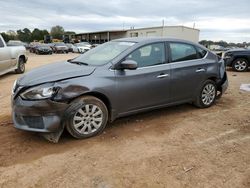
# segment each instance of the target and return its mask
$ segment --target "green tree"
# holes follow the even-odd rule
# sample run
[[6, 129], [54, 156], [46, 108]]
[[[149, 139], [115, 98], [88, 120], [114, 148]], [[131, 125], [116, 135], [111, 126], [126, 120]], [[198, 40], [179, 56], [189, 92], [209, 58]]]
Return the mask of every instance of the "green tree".
[[24, 30], [17, 30], [18, 38], [20, 40], [24, 42], [31, 42], [32, 38], [31, 37], [31, 31], [27, 28], [22, 29]]
[[50, 31], [51, 36], [55, 39], [62, 39], [64, 34], [64, 28], [62, 26], [56, 25], [58, 26], [53, 26], [51, 29], [51, 33]]
[[74, 35], [77, 34], [73, 31], [65, 31], [64, 34], [67, 35]]
[[[35, 28], [32, 32], [32, 38], [33, 42], [35, 40], [40, 40], [41, 36], [40, 34], [40, 30], [37, 28]], [[41, 40], [42, 40], [42, 39], [41, 38]]]
[[32, 32], [32, 37], [31, 37], [33, 42], [35, 40], [39, 41], [40, 40], [44, 40], [44, 36], [49, 34], [47, 30], [40, 30], [37, 28], [35, 28]]

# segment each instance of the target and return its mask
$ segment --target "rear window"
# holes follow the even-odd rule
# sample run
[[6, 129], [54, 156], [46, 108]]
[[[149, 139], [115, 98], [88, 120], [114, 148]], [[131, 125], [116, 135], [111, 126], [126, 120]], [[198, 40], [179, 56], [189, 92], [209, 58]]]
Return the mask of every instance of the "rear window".
[[189, 44], [183, 43], [170, 43], [170, 48], [171, 52], [172, 62], [177, 62], [182, 61], [193, 60], [198, 58], [197, 56], [197, 52], [194, 46]]

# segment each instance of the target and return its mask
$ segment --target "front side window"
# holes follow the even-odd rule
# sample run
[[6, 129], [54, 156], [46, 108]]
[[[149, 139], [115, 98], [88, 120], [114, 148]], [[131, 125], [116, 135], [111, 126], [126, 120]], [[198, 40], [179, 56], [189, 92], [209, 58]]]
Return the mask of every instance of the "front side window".
[[170, 43], [170, 48], [172, 60], [172, 62], [175, 62], [184, 61], [197, 59], [197, 52], [194, 46], [192, 45], [187, 44], [183, 43]]
[[156, 65], [163, 64], [165, 61], [165, 47], [164, 43], [155, 43], [153, 44], [147, 45], [140, 48], [131, 53], [126, 59], [137, 61], [138, 67], [144, 67]]

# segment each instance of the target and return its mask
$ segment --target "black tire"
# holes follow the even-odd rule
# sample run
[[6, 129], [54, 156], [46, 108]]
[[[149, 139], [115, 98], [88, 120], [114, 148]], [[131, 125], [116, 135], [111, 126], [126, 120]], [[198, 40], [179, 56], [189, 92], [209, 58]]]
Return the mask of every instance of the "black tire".
[[242, 58], [238, 58], [234, 60], [232, 64], [232, 67], [234, 71], [240, 72], [244, 72], [248, 70], [249, 63], [246, 59]]
[[25, 71], [25, 62], [24, 58], [19, 58], [17, 70], [16, 68], [15, 73], [20, 74], [24, 73]]
[[[108, 121], [108, 111], [106, 105], [99, 99], [95, 97], [91, 96], [83, 96], [73, 101], [68, 109], [65, 114], [66, 120], [66, 128], [70, 134], [74, 137], [78, 139], [82, 139], [92, 137], [102, 132], [106, 126]], [[94, 122], [96, 126], [97, 125], [95, 119], [99, 119], [99, 124], [97, 129], [94, 125]], [[101, 115], [95, 116], [96, 113], [101, 111]], [[89, 133], [80, 133], [80, 131], [86, 131]], [[92, 112], [94, 108], [97, 109], [93, 112]], [[79, 118], [83, 118], [80, 121]], [[86, 109], [87, 107], [88, 105], [88, 110]], [[94, 132], [90, 132], [90, 130], [92, 131]], [[90, 111], [91, 108], [91, 113]], [[101, 122], [100, 120], [101, 117]]]
[[[205, 81], [200, 90], [194, 102], [195, 103], [193, 104], [199, 108], [207, 108], [213, 105], [216, 99], [217, 91], [217, 87], [214, 81], [210, 80], [206, 80], [208, 81]], [[207, 100], [204, 98], [206, 97], [202, 96], [207, 94], [203, 93], [207, 91], [207, 87], [211, 88], [211, 92], [213, 87], [214, 90], [210, 95], [208, 94], [210, 96], [208, 100], [206, 101], [210, 101], [208, 102], [204, 102]]]

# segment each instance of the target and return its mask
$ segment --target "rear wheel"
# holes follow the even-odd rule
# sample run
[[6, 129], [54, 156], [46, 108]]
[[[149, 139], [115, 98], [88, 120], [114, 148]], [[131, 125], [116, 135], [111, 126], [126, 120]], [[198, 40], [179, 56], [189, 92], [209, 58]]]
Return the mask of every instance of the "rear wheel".
[[233, 71], [234, 70], [238, 72], [243, 72], [247, 70], [248, 68], [248, 61], [246, 59], [242, 58], [237, 58], [239, 59], [234, 60], [232, 64]]
[[14, 71], [18, 74], [20, 74], [25, 72], [25, 63], [24, 58], [19, 58], [18, 65], [17, 69]]
[[213, 105], [215, 101], [217, 93], [217, 88], [215, 82], [211, 80], [206, 80], [208, 81], [205, 81], [195, 101], [194, 100], [194, 105], [200, 108], [205, 108], [209, 107]]
[[106, 126], [106, 125], [108, 121], [108, 112], [107, 108], [103, 102], [99, 99], [95, 97], [89, 96], [84, 96], [71, 103], [71, 107], [69, 109], [67, 113], [69, 117], [67, 119], [66, 127], [69, 133], [74, 137], [79, 139], [84, 138], [88, 138], [96, 135], [102, 132]]

